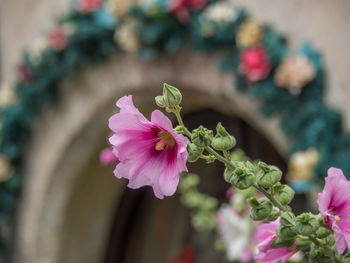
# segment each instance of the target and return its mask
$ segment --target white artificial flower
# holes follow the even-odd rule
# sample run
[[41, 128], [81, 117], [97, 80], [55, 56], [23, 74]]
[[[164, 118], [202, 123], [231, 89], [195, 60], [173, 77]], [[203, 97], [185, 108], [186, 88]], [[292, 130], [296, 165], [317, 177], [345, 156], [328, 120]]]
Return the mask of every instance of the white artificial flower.
[[227, 254], [227, 258], [232, 261], [235, 260], [240, 260], [245, 248], [248, 246], [250, 234], [250, 223], [246, 219], [241, 217], [235, 212], [233, 208], [227, 205], [223, 205], [220, 209], [217, 214], [218, 228], [221, 240], [224, 242], [226, 248]]

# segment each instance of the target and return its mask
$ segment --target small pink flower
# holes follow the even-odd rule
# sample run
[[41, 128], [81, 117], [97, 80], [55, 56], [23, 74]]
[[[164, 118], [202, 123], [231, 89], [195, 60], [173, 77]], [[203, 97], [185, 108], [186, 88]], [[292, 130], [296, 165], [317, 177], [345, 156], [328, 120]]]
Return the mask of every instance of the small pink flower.
[[332, 167], [328, 171], [328, 177], [326, 177], [326, 181], [325, 186], [322, 193], [319, 193], [318, 200], [319, 211], [323, 214], [326, 220], [326, 224], [334, 231], [336, 240], [336, 248], [341, 255], [346, 249], [346, 248], [350, 248], [350, 182], [345, 177], [342, 170]]
[[102, 4], [102, 0], [79, 0], [78, 3], [78, 10], [85, 13], [93, 12], [97, 10], [101, 5]]
[[100, 162], [105, 166], [107, 166], [112, 165], [116, 163], [118, 159], [117, 158], [113, 152], [113, 149], [110, 147], [108, 147], [104, 149], [100, 152]]
[[267, 77], [271, 69], [266, 52], [263, 47], [257, 47], [253, 48], [249, 48], [245, 49], [241, 52], [240, 63], [240, 70], [247, 80], [251, 82], [255, 82], [263, 79]]
[[286, 262], [288, 259], [298, 252], [297, 250], [293, 250], [294, 245], [289, 248], [272, 248], [270, 247], [275, 238], [277, 237], [276, 232], [279, 226], [279, 218], [275, 221], [267, 224], [263, 224], [258, 227], [257, 232], [257, 238], [259, 243], [258, 245], [259, 253], [254, 258], [261, 263], [275, 263], [282, 259], [282, 263]]
[[116, 155], [120, 162], [115, 168], [114, 173], [116, 177], [129, 179], [128, 187], [135, 189], [147, 185], [152, 186], [156, 197], [160, 198], [173, 195], [176, 191], [179, 180], [179, 176], [181, 172], [187, 171], [186, 163], [188, 155], [186, 148], [188, 141], [183, 135], [176, 134], [173, 130], [172, 123], [164, 114], [157, 110], [153, 111], [151, 115], [151, 121], [148, 121], [138, 110], [133, 104], [131, 95], [119, 99], [116, 104], [120, 109], [120, 113], [113, 115], [109, 120], [109, 127], [113, 133], [109, 140], [112, 145], [114, 154]]
[[170, 1], [170, 5], [169, 7], [171, 12], [174, 13], [180, 22], [185, 24], [189, 22], [190, 18], [189, 10], [190, 11], [191, 10], [196, 11], [202, 9], [205, 5], [207, 1], [205, 0], [172, 0]]
[[49, 40], [50, 44], [55, 50], [60, 51], [64, 50], [67, 46], [67, 39], [62, 28], [58, 27], [51, 32], [49, 36]]

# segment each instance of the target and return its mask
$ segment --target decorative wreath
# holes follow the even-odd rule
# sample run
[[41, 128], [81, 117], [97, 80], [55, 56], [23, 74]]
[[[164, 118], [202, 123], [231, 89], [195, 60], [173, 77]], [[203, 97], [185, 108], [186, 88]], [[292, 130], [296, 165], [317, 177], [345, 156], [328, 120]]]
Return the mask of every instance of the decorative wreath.
[[262, 101], [261, 113], [265, 116], [279, 114], [281, 118], [281, 128], [292, 142], [289, 152], [290, 161], [288, 178], [293, 183], [296, 190], [304, 191], [315, 178], [323, 179], [329, 166], [335, 166], [343, 169], [345, 174], [350, 175], [350, 135], [342, 129], [342, 115], [337, 111], [325, 105], [323, 95], [325, 80], [325, 73], [320, 54], [309, 43], [302, 45], [298, 51], [289, 51], [287, 39], [268, 25], [262, 24], [250, 16], [244, 9], [237, 7], [228, 0], [140, 0], [136, 1], [114, 0], [104, 3], [100, 0], [77, 0], [68, 14], [61, 17], [56, 27], [49, 34], [34, 41], [24, 53], [23, 60], [18, 69], [18, 79], [14, 89], [2, 87], [0, 97], [0, 119], [1, 123], [0, 138], [0, 220], [2, 253], [6, 251], [8, 241], [4, 234], [10, 225], [17, 199], [22, 186], [22, 171], [23, 149], [29, 137], [32, 123], [43, 108], [58, 97], [58, 88], [62, 80], [82, 68], [102, 61], [113, 53], [122, 51], [137, 53], [141, 59], [150, 60], [161, 54], [174, 54], [185, 44], [197, 51], [208, 53], [220, 52], [222, 58], [218, 64], [219, 71], [232, 71], [236, 77], [234, 87]]

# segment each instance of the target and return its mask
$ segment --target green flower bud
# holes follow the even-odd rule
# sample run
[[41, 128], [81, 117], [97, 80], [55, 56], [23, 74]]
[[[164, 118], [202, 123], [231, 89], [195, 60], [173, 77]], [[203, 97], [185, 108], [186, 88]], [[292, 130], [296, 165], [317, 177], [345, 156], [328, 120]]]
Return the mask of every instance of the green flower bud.
[[280, 212], [276, 210], [273, 209], [270, 214], [267, 218], [268, 221], [274, 221], [280, 216]]
[[270, 214], [272, 210], [272, 203], [266, 198], [261, 198], [258, 200], [254, 197], [248, 200], [248, 201], [251, 206], [250, 215], [253, 220], [262, 220], [268, 217]]
[[332, 232], [329, 228], [324, 226], [321, 226], [317, 229], [316, 234], [317, 238], [321, 238], [321, 239], [326, 237], [330, 235]]
[[253, 173], [253, 171], [242, 163], [241, 163], [233, 170], [231, 170], [227, 168], [225, 169], [224, 176], [225, 180], [230, 183], [234, 186], [241, 190], [246, 189], [253, 185], [255, 181], [255, 176]]
[[211, 144], [213, 148], [220, 151], [229, 150], [235, 146], [236, 145], [236, 141], [234, 137], [229, 134], [221, 124], [222, 123], [218, 123], [216, 128], [217, 132]]
[[309, 257], [312, 263], [325, 263], [334, 262], [333, 259], [333, 253], [329, 248], [312, 246], [312, 248], [309, 254]]
[[186, 193], [186, 194], [182, 196], [181, 200], [185, 206], [189, 207], [190, 208], [195, 208], [200, 207], [203, 201], [203, 195], [193, 190], [190, 191]]
[[189, 162], [193, 162], [197, 161], [203, 152], [204, 148], [203, 147], [199, 147], [193, 143], [188, 143], [187, 147], [188, 155], [188, 160]]
[[309, 213], [304, 213], [296, 217], [296, 230], [298, 233], [299, 234], [303, 235], [308, 236], [315, 233], [315, 232], [319, 226], [319, 224], [316, 218], [313, 214]]
[[287, 248], [292, 246], [295, 242], [295, 240], [294, 239], [284, 240], [280, 239], [282, 238], [276, 237], [272, 243], [271, 243], [270, 247], [273, 248]]
[[300, 250], [305, 249], [310, 247], [312, 243], [308, 238], [298, 237], [296, 239], [296, 244], [295, 249], [296, 249]]
[[297, 235], [295, 227], [295, 219], [296, 221], [294, 214], [290, 212], [284, 212], [281, 214], [280, 221], [280, 225], [278, 229], [277, 230], [277, 234], [280, 239], [285, 240], [295, 239], [296, 235]]
[[294, 190], [290, 187], [288, 185], [284, 185], [278, 184], [273, 187], [273, 192], [275, 193], [275, 197], [282, 205], [286, 205], [290, 203], [294, 197]]
[[[186, 174], [187, 173], [183, 173], [182, 172], [179, 186], [179, 190], [184, 193], [191, 189], [195, 188], [199, 183], [199, 179], [198, 175], [190, 173]], [[187, 175], [184, 175], [185, 174]]]
[[193, 226], [198, 230], [210, 230], [214, 228], [215, 228], [216, 224], [215, 217], [215, 213], [214, 213], [210, 211], [202, 211], [200, 212], [194, 213], [191, 219]]
[[167, 107], [165, 105], [164, 97], [162, 96], [156, 96], [155, 99], [155, 101], [157, 105], [158, 106], [162, 108], [163, 108]]
[[192, 142], [197, 146], [202, 148], [210, 145], [212, 141], [213, 137], [213, 133], [212, 131], [207, 129], [202, 126], [199, 126], [198, 128], [192, 131]]
[[259, 162], [258, 165], [259, 169], [260, 168], [257, 174], [257, 181], [258, 185], [264, 188], [269, 188], [281, 180], [282, 174], [281, 170], [274, 166], [270, 166], [262, 162]]
[[181, 104], [182, 98], [181, 92], [176, 88], [172, 86], [165, 83], [163, 85], [163, 92], [164, 106], [167, 107], [172, 108]]

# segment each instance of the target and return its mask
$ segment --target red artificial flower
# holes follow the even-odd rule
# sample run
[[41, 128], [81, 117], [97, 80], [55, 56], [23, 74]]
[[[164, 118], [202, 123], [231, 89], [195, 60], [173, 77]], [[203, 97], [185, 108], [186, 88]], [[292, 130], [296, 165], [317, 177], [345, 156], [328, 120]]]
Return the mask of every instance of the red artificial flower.
[[193, 245], [189, 244], [183, 246], [181, 253], [179, 256], [167, 261], [167, 263], [195, 263], [196, 261], [195, 253], [195, 249]]
[[34, 77], [30, 71], [27, 65], [23, 64], [18, 67], [18, 71], [17, 71], [20, 82], [25, 83], [30, 83], [34, 81]]
[[85, 13], [93, 12], [97, 10], [101, 5], [102, 4], [102, 0], [79, 0], [78, 3], [78, 10]]
[[169, 6], [171, 12], [175, 14], [179, 21], [184, 24], [189, 22], [190, 18], [189, 10], [190, 11], [194, 11], [202, 9], [205, 5], [206, 4], [206, 0], [171, 0]]
[[269, 63], [267, 54], [263, 47], [256, 47], [250, 48], [245, 49], [241, 52], [240, 63], [240, 71], [245, 77], [248, 81], [255, 82], [263, 79], [267, 77], [271, 69], [270, 63]]
[[53, 48], [58, 51], [62, 51], [63, 50], [67, 47], [67, 39], [62, 28], [58, 27], [57, 27], [50, 33], [49, 38], [49, 42], [52, 48]]

